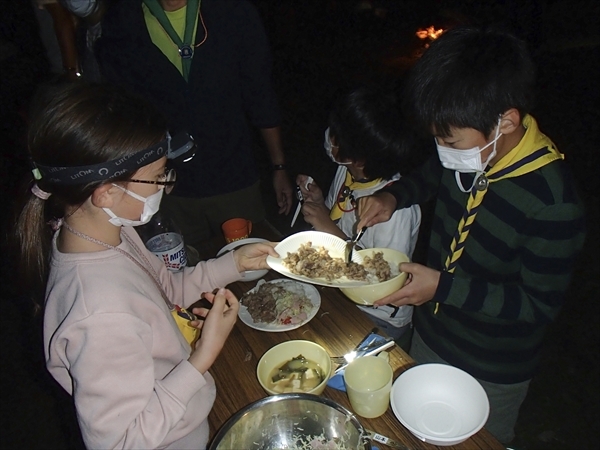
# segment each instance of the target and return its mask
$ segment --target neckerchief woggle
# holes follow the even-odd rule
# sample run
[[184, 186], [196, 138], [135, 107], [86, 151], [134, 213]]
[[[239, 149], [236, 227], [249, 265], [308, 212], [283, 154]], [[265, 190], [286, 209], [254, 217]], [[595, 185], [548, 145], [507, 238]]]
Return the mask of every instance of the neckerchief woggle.
[[[337, 221], [342, 217], [344, 213], [354, 209], [354, 205], [351, 204], [355, 200], [352, 194], [355, 190], [365, 189], [373, 187], [381, 183], [382, 179], [378, 178], [371, 181], [355, 181], [348, 170], [344, 183], [341, 190], [336, 194], [336, 198], [334, 199], [334, 203], [330, 211], [330, 217], [333, 221]], [[343, 203], [343, 209], [340, 205], [340, 193], [347, 192], [342, 201]], [[347, 206], [350, 202], [350, 207]]]
[[188, 81], [190, 69], [194, 51], [192, 39], [197, 15], [199, 10], [200, 0], [187, 0], [186, 18], [183, 42], [170, 22], [158, 0], [142, 0], [160, 24], [173, 42], [179, 48], [179, 53], [182, 59], [182, 74], [185, 80]]
[[[564, 155], [559, 152], [554, 144], [548, 137], [541, 133], [534, 118], [527, 114], [522, 121], [526, 130], [525, 134], [517, 146], [508, 153], [486, 172], [478, 176], [475, 184], [471, 190], [467, 202], [466, 207], [453, 238], [444, 266], [444, 271], [453, 273], [457, 266], [457, 262], [462, 255], [467, 237], [474, 222], [479, 208], [490, 184], [501, 180], [520, 176], [538, 169], [558, 159], [564, 159]], [[439, 310], [439, 303], [435, 303], [434, 314]]]

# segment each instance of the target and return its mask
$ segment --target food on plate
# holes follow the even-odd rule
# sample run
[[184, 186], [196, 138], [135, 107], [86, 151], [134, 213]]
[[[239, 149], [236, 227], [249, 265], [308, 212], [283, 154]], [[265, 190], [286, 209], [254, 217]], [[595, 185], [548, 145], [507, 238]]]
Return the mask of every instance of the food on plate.
[[299, 293], [298, 289], [294, 289], [294, 282], [272, 283], [266, 282], [259, 285], [255, 292], [249, 292], [244, 295], [241, 300], [241, 304], [246, 307], [250, 315], [255, 323], [271, 323], [283, 325], [287, 325], [301, 323], [307, 319], [314, 306], [309, 298], [303, 293]]
[[399, 274], [399, 270], [391, 266], [383, 257], [382, 252], [374, 252], [372, 257], [365, 256], [363, 264], [352, 262], [348, 264], [341, 258], [330, 257], [328, 250], [323, 247], [314, 248], [311, 242], [301, 244], [297, 252], [288, 252], [287, 257], [283, 259], [283, 264], [294, 274], [313, 278], [323, 278], [330, 281], [344, 277], [352, 280], [365, 281], [373, 283], [386, 281]]
[[364, 267], [353, 262], [347, 265], [342, 258], [332, 258], [329, 254], [328, 250], [323, 247], [313, 248], [311, 241], [301, 245], [297, 252], [288, 252], [286, 258], [284, 258], [283, 263], [292, 273], [310, 278], [324, 278], [329, 281], [346, 276], [351, 279], [362, 280], [366, 279], [367, 273]]
[[274, 368], [269, 377], [269, 389], [279, 393], [303, 392], [307, 392], [318, 386], [324, 379], [323, 371], [319, 365], [315, 362], [306, 358], [301, 354], [284, 363], [281, 367]]

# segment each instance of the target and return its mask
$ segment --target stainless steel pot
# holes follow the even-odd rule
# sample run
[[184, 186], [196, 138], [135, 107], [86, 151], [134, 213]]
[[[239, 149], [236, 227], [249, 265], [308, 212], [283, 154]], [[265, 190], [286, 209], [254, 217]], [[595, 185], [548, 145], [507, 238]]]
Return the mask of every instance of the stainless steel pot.
[[354, 414], [332, 400], [309, 394], [281, 394], [267, 397], [248, 405], [229, 419], [211, 442], [208, 449], [252, 449], [260, 450], [283, 449], [301, 449], [303, 444], [308, 444], [305, 448], [319, 448], [316, 439], [322, 443], [324, 449], [326, 444], [336, 443], [340, 449], [371, 450], [371, 445], [367, 433]]

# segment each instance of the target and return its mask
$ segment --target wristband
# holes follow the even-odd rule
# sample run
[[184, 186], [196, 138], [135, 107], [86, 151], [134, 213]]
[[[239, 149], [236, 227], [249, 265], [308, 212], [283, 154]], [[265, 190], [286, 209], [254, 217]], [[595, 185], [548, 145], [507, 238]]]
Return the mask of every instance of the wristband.
[[272, 167], [273, 170], [286, 170], [287, 168], [288, 167], [284, 164], [273, 164]]

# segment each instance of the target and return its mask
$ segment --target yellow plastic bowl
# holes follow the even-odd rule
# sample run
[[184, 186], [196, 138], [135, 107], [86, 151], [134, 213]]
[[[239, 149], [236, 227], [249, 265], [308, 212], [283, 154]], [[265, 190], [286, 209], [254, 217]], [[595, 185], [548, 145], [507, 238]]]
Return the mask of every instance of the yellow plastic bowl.
[[325, 375], [323, 381], [310, 391], [302, 391], [309, 394], [320, 395], [323, 391], [331, 374], [332, 366], [330, 356], [323, 347], [313, 342], [304, 340], [291, 340], [274, 346], [264, 353], [258, 363], [256, 372], [258, 380], [265, 391], [271, 395], [276, 395], [281, 394], [268, 388], [267, 382], [274, 369], [281, 366], [288, 361], [301, 354], [306, 358], [315, 362], [319, 365]]
[[[408, 274], [402, 271], [400, 274], [393, 278], [384, 282], [357, 287], [345, 288], [340, 288], [341, 292], [357, 304], [364, 305], [371, 305], [376, 301], [396, 291], [402, 287], [406, 281]], [[384, 248], [371, 248], [357, 251], [363, 256], [371, 256], [377, 252], [382, 252], [385, 260], [389, 263], [397, 266], [400, 263], [411, 262], [407, 255], [397, 250]]]

